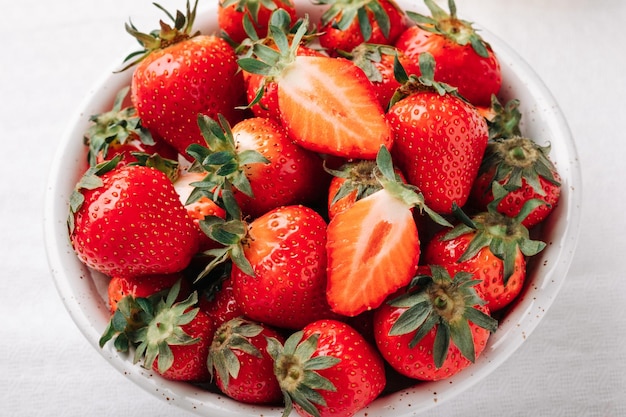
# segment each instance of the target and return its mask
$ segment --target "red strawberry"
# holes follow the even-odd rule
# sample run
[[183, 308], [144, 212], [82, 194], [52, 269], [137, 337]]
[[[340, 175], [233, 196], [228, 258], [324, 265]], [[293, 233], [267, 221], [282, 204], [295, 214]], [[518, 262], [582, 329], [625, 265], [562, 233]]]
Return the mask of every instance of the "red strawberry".
[[[357, 201], [370, 195], [383, 188], [377, 176], [381, 174], [378, 170], [375, 161], [371, 160], [362, 160], [357, 162], [350, 162], [346, 163], [339, 169], [335, 170], [327, 168], [327, 171], [331, 173], [333, 177], [330, 183], [328, 194], [328, 216], [331, 220], [338, 213], [350, 207]], [[395, 168], [396, 182], [406, 182], [402, 173]]]
[[361, 69], [348, 60], [319, 56], [304, 56], [295, 54], [307, 29], [309, 21], [305, 19], [299, 27], [290, 44], [286, 34], [277, 30], [273, 38], [279, 47], [279, 52], [263, 47], [262, 60], [254, 58], [243, 58], [238, 61], [241, 68], [249, 72], [261, 74], [276, 81], [278, 88], [278, 103], [283, 124], [294, 141], [303, 147], [317, 152], [351, 158], [373, 159], [381, 145], [389, 146], [391, 142], [391, 133], [384, 117], [384, 112], [377, 99], [371, 84]]
[[499, 203], [497, 210], [511, 217], [517, 216], [526, 202], [533, 199], [543, 200], [545, 204], [538, 206], [522, 220], [523, 225], [529, 228], [542, 222], [552, 211], [558, 203], [561, 191], [560, 176], [549, 157], [550, 146], [540, 146], [532, 140], [522, 136], [519, 126], [521, 114], [517, 108], [519, 102], [513, 99], [503, 107], [495, 97], [491, 103], [496, 112], [492, 120], [488, 121], [491, 140], [488, 145], [477, 177], [472, 188], [470, 199], [474, 205], [483, 211], [493, 201], [492, 184], [495, 180], [507, 191], [507, 195]]
[[236, 43], [240, 43], [249, 36], [245, 29], [246, 25], [248, 25], [255, 30], [257, 37], [263, 38], [267, 35], [268, 25], [271, 15], [277, 8], [285, 9], [294, 21], [297, 13], [294, 4], [289, 0], [220, 0], [218, 4], [218, 25], [222, 31], [224, 31], [230, 39]]
[[117, 158], [89, 169], [78, 183], [71, 197], [68, 224], [71, 242], [80, 260], [93, 269], [109, 276], [132, 276], [150, 274], [165, 274], [178, 272], [184, 269], [198, 249], [198, 237], [192, 222], [180, 201], [171, 181], [164, 173], [154, 168], [137, 165], [116, 167]]
[[206, 174], [202, 172], [191, 172], [185, 168], [174, 182], [174, 187], [180, 198], [181, 202], [185, 207], [189, 216], [194, 223], [199, 239], [199, 251], [209, 250], [218, 246], [215, 241], [209, 238], [201, 229], [200, 222], [206, 218], [212, 216], [216, 216], [222, 218], [226, 218], [226, 211], [208, 196], [198, 191], [193, 184], [202, 181]]
[[[256, 96], [260, 90], [264, 91], [262, 97], [253, 105], [250, 108], [255, 116], [269, 118], [280, 122], [280, 111], [278, 107], [278, 89], [275, 81], [268, 80], [262, 75], [243, 71], [243, 75], [248, 102], [254, 102]], [[295, 54], [309, 56], [324, 56], [322, 52], [300, 44]], [[272, 41], [269, 37], [270, 47], [278, 49]]]
[[347, 52], [365, 42], [370, 43], [391, 45], [404, 30], [407, 24], [404, 12], [393, 0], [369, 0], [365, 1], [347, 0], [317, 0], [316, 3], [327, 7], [320, 20], [320, 32], [319, 41], [321, 45], [332, 53], [343, 51]]
[[221, 277], [200, 293], [198, 306], [204, 312], [214, 321], [216, 329], [225, 323], [230, 320], [244, 315], [243, 311], [237, 302], [234, 296], [232, 281], [230, 277], [230, 269], [226, 269]]
[[135, 109], [131, 106], [125, 106], [125, 100], [131, 87], [125, 87], [118, 92], [111, 110], [91, 116], [89, 121], [93, 122], [85, 134], [85, 142], [89, 148], [88, 159], [91, 166], [113, 158], [118, 155], [125, 155], [120, 163], [136, 162], [138, 160], [132, 153], [159, 154], [162, 158], [175, 160], [177, 156], [177, 151], [161, 140], [155, 140], [149, 130], [142, 126]]
[[396, 90], [400, 85], [394, 75], [394, 61], [397, 58], [405, 69], [408, 74], [419, 73], [419, 68], [416, 60], [407, 58], [403, 52], [392, 46], [376, 44], [363, 43], [356, 47], [349, 53], [341, 53], [340, 55], [352, 61], [363, 70], [373, 85], [377, 96], [382, 107], [386, 110]]
[[295, 333], [282, 345], [277, 339], [268, 339], [268, 350], [275, 361], [275, 372], [285, 397], [286, 403], [285, 416], [295, 409], [301, 416], [336, 417], [350, 417], [371, 403], [382, 391], [386, 382], [383, 362], [379, 354], [373, 346], [369, 345], [361, 335], [347, 324], [333, 320], [320, 320], [307, 325], [303, 330]]
[[127, 25], [127, 31], [138, 39], [145, 48], [144, 54], [127, 66], [137, 65], [133, 73], [131, 88], [131, 98], [143, 125], [176, 148], [178, 152], [184, 155], [188, 146], [193, 143], [205, 143], [196, 122], [198, 113], [206, 114], [212, 117], [222, 114], [233, 124], [244, 116], [235, 108], [242, 104], [245, 94], [243, 88], [242, 77], [239, 73], [234, 50], [225, 40], [213, 35], [191, 34], [197, 5], [197, 0], [190, 11], [188, 3], [186, 16], [178, 11], [174, 28], [162, 22], [160, 31], [142, 35], [132, 24]]
[[418, 207], [426, 211], [443, 224], [448, 223], [433, 213], [424, 205], [422, 196], [410, 188], [397, 182], [388, 151], [383, 146], [377, 159], [380, 175], [381, 189], [368, 196], [357, 201], [350, 207], [334, 216], [327, 227], [327, 254], [328, 258], [327, 277], [328, 281], [327, 294], [328, 301], [334, 312], [347, 316], [355, 316], [367, 310], [376, 308], [392, 293], [409, 283], [414, 274], [418, 264], [420, 253], [418, 229], [413, 218], [412, 207]]
[[[526, 277], [526, 257], [533, 256], [538, 253], [545, 247], [545, 243], [530, 239], [528, 229], [521, 224], [522, 218], [511, 218], [497, 212], [494, 207], [495, 201], [486, 212], [479, 213], [470, 219], [461, 215], [464, 221], [451, 230], [440, 232], [427, 244], [424, 254], [424, 264], [450, 265], [454, 270], [463, 270], [471, 273], [481, 281], [478, 285], [491, 311], [499, 310], [511, 303], [521, 291]], [[526, 204], [522, 212], [522, 216], [541, 204], [537, 199]], [[500, 189], [500, 199], [505, 191]]]
[[479, 292], [474, 289], [471, 274], [465, 273], [456, 273], [453, 278], [443, 267], [438, 266], [420, 267], [419, 273], [407, 291], [400, 291], [375, 312], [374, 324], [376, 343], [384, 359], [398, 372], [411, 378], [434, 381], [450, 377], [470, 365], [482, 352], [490, 335], [497, 327], [497, 321], [489, 315], [489, 310], [484, 304]]
[[243, 120], [230, 129], [226, 121], [221, 119], [221, 126], [215, 121], [206, 117], [200, 117], [199, 124], [209, 147], [194, 145], [188, 151], [206, 171], [206, 178], [199, 188], [209, 193], [213, 193], [223, 187], [224, 181], [229, 181], [235, 188], [235, 197], [243, 213], [252, 217], [257, 217], [279, 206], [313, 202], [321, 193], [320, 180], [325, 177], [321, 158], [293, 143], [288, 136], [286, 131], [278, 122], [268, 119], [255, 117]]
[[232, 398], [245, 403], [262, 404], [271, 404], [278, 403], [283, 397], [278, 381], [274, 373], [274, 362], [267, 350], [268, 343], [266, 338], [272, 338], [281, 342], [285, 340], [279, 333], [269, 327], [240, 318], [234, 318], [221, 326], [216, 332], [211, 346], [207, 364], [209, 370], [213, 373], [218, 388], [225, 394]]
[[178, 273], [172, 274], [144, 275], [132, 277], [125, 277], [115, 276], [110, 279], [107, 289], [108, 299], [111, 312], [115, 313], [118, 303], [123, 298], [128, 296], [136, 298], [146, 298], [165, 290], [169, 290], [175, 284], [180, 281], [181, 288], [179, 294], [179, 301], [181, 301], [191, 294], [191, 286], [188, 281], [184, 279], [182, 274]]
[[322, 318], [334, 317], [326, 301], [326, 224], [322, 217], [313, 210], [303, 206], [288, 206], [275, 209], [253, 221], [247, 226], [247, 234], [241, 243], [243, 254], [251, 266], [251, 271], [242, 270], [237, 264], [233, 265], [232, 275], [234, 296], [247, 317], [257, 321], [284, 328], [299, 329], [312, 321]]
[[476, 106], [486, 107], [490, 105], [492, 95], [496, 95], [499, 91], [502, 83], [502, 78], [499, 61], [489, 45], [474, 30], [471, 23], [457, 18], [454, 1], [449, 1], [450, 10], [449, 14], [445, 11], [432, 0], [424, 0], [431, 12], [432, 17], [426, 16], [411, 12], [407, 12], [408, 16], [418, 24], [410, 27], [398, 37], [395, 46], [409, 57], [417, 60], [419, 55], [425, 52], [432, 54], [435, 58], [436, 63], [435, 80], [446, 83], [458, 88], [459, 94]]
[[430, 55], [424, 54], [419, 57], [422, 76], [418, 78], [411, 76], [405, 83], [408, 90], [412, 84], [417, 89], [403, 98], [401, 97], [390, 106], [387, 118], [394, 133], [394, 144], [393, 153], [396, 163], [405, 174], [408, 182], [418, 187], [423, 194], [427, 205], [438, 213], [451, 214], [453, 202], [462, 207], [467, 201], [474, 181], [481, 163], [488, 139], [488, 128], [485, 120], [475, 107], [454, 95], [450, 86], [435, 82], [432, 78], [433, 61]]
[[[110, 340], [114, 340], [115, 346], [119, 351], [127, 351], [131, 345], [135, 348], [134, 363], [143, 360], [143, 366], [152, 369], [166, 379], [181, 381], [200, 382], [208, 382], [211, 376], [206, 364], [212, 338], [216, 329], [208, 316], [196, 307], [198, 293], [194, 292], [186, 299], [178, 302], [180, 285], [176, 283], [169, 291], [166, 298], [158, 297], [142, 298], [124, 297], [100, 340], [101, 348]], [[134, 312], [132, 317], [128, 315], [129, 310]]]

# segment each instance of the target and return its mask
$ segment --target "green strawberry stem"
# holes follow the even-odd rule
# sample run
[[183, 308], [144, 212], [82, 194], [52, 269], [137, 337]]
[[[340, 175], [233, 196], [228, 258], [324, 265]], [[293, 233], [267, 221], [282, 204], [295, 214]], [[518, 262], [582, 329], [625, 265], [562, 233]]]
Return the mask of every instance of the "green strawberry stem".
[[502, 260], [504, 265], [503, 278], [504, 286], [515, 270], [515, 263], [518, 249], [527, 257], [533, 256], [542, 251], [547, 246], [544, 242], [530, 239], [529, 231], [521, 222], [537, 207], [546, 203], [541, 200], [533, 199], [526, 202], [517, 216], [510, 217], [500, 213], [496, 209], [501, 200], [506, 196], [507, 192], [499, 183], [493, 182], [494, 199], [488, 206], [486, 211], [469, 218], [458, 205], [453, 205], [453, 214], [462, 222], [444, 235], [444, 240], [451, 240], [463, 235], [473, 233], [473, 238], [465, 251], [456, 262], [463, 262], [476, 256], [479, 251], [486, 247], [497, 257]]
[[319, 417], [319, 411], [314, 404], [325, 406], [326, 402], [319, 390], [336, 391], [336, 387], [327, 379], [321, 376], [317, 371], [333, 367], [340, 362], [339, 358], [323, 355], [312, 357], [316, 350], [319, 336], [315, 334], [302, 341], [304, 332], [300, 331], [291, 335], [283, 346], [276, 338], [267, 338], [268, 345], [267, 350], [274, 361], [274, 371], [284, 396], [285, 406], [283, 417], [287, 417], [291, 412], [295, 403], [312, 416]]
[[126, 31], [138, 41], [142, 45], [143, 49], [130, 54], [123, 60], [130, 63], [117, 72], [122, 72], [135, 65], [144, 59], [153, 51], [160, 49], [164, 49], [171, 45], [198, 35], [199, 32], [192, 33], [193, 24], [195, 22], [198, 0], [195, 0], [193, 7], [190, 7], [189, 0], [187, 0], [186, 7], [186, 13], [177, 10], [175, 17], [157, 3], [152, 3], [158, 8], [165, 13], [168, 17], [173, 22], [174, 26], [169, 25], [160, 20], [160, 30], [155, 30], [148, 33], [141, 32], [130, 22], [125, 25]]
[[215, 370], [226, 388], [231, 378], [237, 378], [242, 365], [234, 351], [239, 350], [257, 358], [261, 358], [261, 352], [248, 339], [259, 335], [263, 330], [263, 326], [246, 320], [242, 318], [235, 318], [223, 324], [215, 333], [207, 360], [207, 366], [212, 377]]
[[155, 303], [153, 317], [148, 321], [146, 326], [142, 327], [132, 334], [132, 341], [136, 346], [134, 362], [138, 362], [143, 358], [144, 367], [150, 369], [156, 360], [159, 373], [163, 373], [173, 365], [174, 358], [170, 345], [190, 345], [198, 342], [199, 338], [192, 338], [181, 327], [190, 323], [200, 310], [196, 306], [198, 299], [197, 292], [193, 292], [185, 301], [176, 302], [180, 288], [180, 282], [177, 282], [170, 290], [165, 299], [161, 298]]
[[465, 272], [459, 272], [452, 278], [448, 272], [443, 267], [431, 265], [431, 275], [419, 275], [414, 278], [406, 293], [389, 302], [394, 307], [408, 308], [399, 317], [390, 330], [389, 335], [396, 336], [415, 332], [408, 347], [413, 348], [437, 325], [437, 329], [433, 349], [434, 364], [438, 369], [443, 365], [448, 353], [451, 339], [459, 349], [462, 355], [472, 362], [476, 359], [472, 333], [469, 324], [469, 320], [478, 326], [493, 332], [497, 330], [497, 320], [475, 307], [484, 305], [485, 301], [479, 297], [474, 288], [480, 280], [474, 280], [472, 274]]
[[333, 20], [333, 27], [344, 31], [352, 24], [355, 18], [358, 20], [360, 31], [365, 42], [370, 40], [372, 33], [372, 26], [368, 17], [368, 11], [372, 12], [375, 20], [384, 36], [388, 38], [390, 30], [390, 20], [388, 15], [378, 0], [316, 0], [312, 3], [319, 5], [329, 6], [322, 15], [321, 20], [321, 25], [326, 26]]
[[99, 153], [106, 155], [110, 144], [116, 141], [123, 145], [127, 140], [135, 134], [144, 145], [154, 145], [155, 143], [150, 131], [142, 126], [140, 118], [137, 116], [135, 108], [131, 106], [123, 108], [123, 102], [128, 94], [130, 87], [126, 86], [120, 90], [116, 96], [112, 109], [102, 113], [93, 115], [88, 119], [93, 123], [86, 132], [85, 141], [89, 146], [88, 159], [90, 166], [96, 165], [96, 160]]
[[388, 149], [383, 144], [378, 153], [376, 159], [377, 170], [374, 171], [374, 174], [383, 188], [384, 188], [397, 198], [402, 201], [410, 208], [416, 207], [422, 212], [424, 212], [435, 222], [440, 225], [448, 227], [453, 227], [446, 219], [431, 209], [425, 204], [424, 197], [417, 187], [398, 181], [394, 168], [391, 155]]
[[458, 19], [454, 0], [448, 0], [449, 14], [432, 0], [425, 0], [425, 3], [429, 9], [432, 16], [427, 16], [407, 10], [407, 14], [421, 29], [447, 37], [459, 45], [465, 45], [470, 44], [475, 52], [482, 57], [488, 57], [488, 44], [481, 38], [473, 27], [472, 23], [464, 20]]

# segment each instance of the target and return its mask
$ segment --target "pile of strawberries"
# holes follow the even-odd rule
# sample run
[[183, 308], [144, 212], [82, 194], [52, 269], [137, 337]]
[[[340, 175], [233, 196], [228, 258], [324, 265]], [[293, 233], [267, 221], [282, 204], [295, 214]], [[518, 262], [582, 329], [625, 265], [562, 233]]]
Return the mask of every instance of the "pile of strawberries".
[[524, 286], [527, 261], [546, 246], [529, 236], [559, 202], [560, 179], [544, 148], [522, 134], [517, 99], [501, 104], [497, 98], [502, 81], [498, 58], [468, 22], [458, 18], [453, 0], [447, 12], [431, 0], [424, 0], [432, 16], [402, 10], [391, 0], [316, 0], [313, 5], [324, 11], [314, 23], [288, 0], [221, 0], [218, 9], [219, 34], [193, 33], [197, 2], [153, 32], [141, 33], [130, 23], [126, 28], [146, 49], [128, 57], [124, 71], [133, 71], [131, 83], [118, 94], [111, 110], [91, 117], [92, 127], [84, 134], [90, 165], [69, 200], [68, 234], [79, 259], [92, 269], [108, 276], [111, 320], [100, 342], [134, 354], [135, 361], [169, 379], [187, 381], [247, 403], [280, 404], [305, 416], [350, 416], [399, 385], [395, 381], [440, 380], [463, 370], [481, 354], [506, 307], [514, 301]]

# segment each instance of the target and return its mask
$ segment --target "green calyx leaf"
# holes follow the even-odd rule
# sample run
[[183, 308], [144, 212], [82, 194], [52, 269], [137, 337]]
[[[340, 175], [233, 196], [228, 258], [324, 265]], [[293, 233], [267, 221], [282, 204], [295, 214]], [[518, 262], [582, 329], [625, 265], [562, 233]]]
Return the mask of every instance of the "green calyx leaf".
[[384, 36], [388, 38], [391, 27], [389, 16], [378, 0], [361, 0], [357, 1], [349, 0], [316, 0], [313, 4], [328, 6], [322, 15], [321, 20], [321, 25], [324, 26], [331, 24], [333, 28], [343, 31], [347, 29], [357, 18], [360, 30], [365, 43], [370, 40], [372, 33], [372, 25], [368, 15], [368, 11], [372, 13], [374, 20], [380, 28]]
[[130, 62], [117, 72], [122, 72], [138, 63], [146, 57], [153, 51], [159, 49], [164, 49], [171, 45], [178, 43], [198, 35], [199, 32], [192, 33], [192, 29], [195, 21], [198, 0], [195, 0], [193, 7], [190, 6], [189, 0], [187, 0], [185, 13], [179, 10], [176, 11], [175, 17], [157, 3], [152, 3], [158, 8], [165, 13], [168, 18], [172, 21], [173, 25], [168, 24], [161, 20], [159, 23], [161, 28], [148, 33], [140, 32], [130, 21], [125, 26], [126, 31], [139, 42], [143, 49], [132, 53], [125, 58], [123, 62]]
[[138, 138], [144, 145], [154, 145], [154, 140], [149, 130], [143, 127], [134, 107], [123, 107], [124, 100], [128, 94], [129, 88], [128, 86], [121, 89], [116, 96], [112, 110], [103, 113], [92, 115], [89, 120], [93, 123], [86, 132], [84, 140], [88, 147], [88, 161], [91, 167], [96, 165], [97, 156], [100, 154], [106, 158], [109, 146], [115, 143], [124, 144], [131, 139]]
[[377, 154], [376, 161], [376, 170], [372, 172], [383, 188], [410, 208], [417, 207], [422, 213], [426, 213], [435, 223], [447, 227], [453, 226], [443, 217], [431, 209], [425, 204], [424, 197], [417, 187], [401, 182], [394, 168], [391, 155], [388, 149], [383, 145]]
[[519, 109], [520, 101], [516, 99], [513, 99], [509, 101], [504, 105], [499, 101], [496, 95], [492, 95], [491, 104], [491, 108], [494, 114], [493, 117], [487, 120], [489, 131], [489, 140], [504, 139], [512, 137], [517, 137], [522, 135], [520, 125], [522, 114]]
[[250, 340], [257, 336], [263, 331], [263, 327], [259, 324], [240, 318], [235, 318], [223, 324], [215, 333], [207, 361], [207, 366], [212, 376], [216, 371], [224, 385], [227, 388], [231, 378], [237, 378], [242, 365], [236, 352], [244, 353], [259, 358], [262, 356], [260, 350]]
[[154, 315], [148, 323], [133, 334], [132, 342], [136, 345], [134, 363], [139, 362], [143, 357], [143, 366], [149, 370], [156, 361], [158, 371], [163, 374], [172, 366], [174, 359], [170, 346], [177, 345], [188, 345], [196, 343], [201, 339], [190, 337], [181, 327], [190, 323], [196, 316], [199, 310], [196, 306], [198, 299], [197, 293], [193, 292], [185, 301], [176, 302], [180, 289], [180, 282], [177, 282], [170, 290], [165, 299], [161, 298], [154, 304]]
[[488, 207], [488, 211], [476, 215], [469, 219], [458, 207], [453, 213], [462, 219], [461, 223], [444, 235], [443, 240], [451, 240], [467, 234], [473, 234], [472, 238], [467, 248], [456, 262], [461, 263], [473, 258], [484, 248], [488, 248], [491, 253], [503, 262], [503, 281], [505, 286], [515, 271], [516, 260], [520, 256], [533, 256], [540, 252], [547, 245], [543, 242], [530, 239], [529, 231], [521, 222], [533, 209], [544, 203], [540, 200], [533, 199], [526, 203], [520, 214], [514, 218], [499, 213], [496, 208], [506, 192], [499, 184], [494, 182], [494, 200]]
[[435, 81], [434, 77], [436, 64], [433, 55], [428, 52], [423, 52], [418, 56], [418, 60], [420, 69], [420, 76], [413, 74], [407, 74], [396, 54], [394, 61], [394, 76], [401, 86], [397, 88], [392, 97], [389, 104], [389, 108], [399, 101], [415, 93], [426, 91], [433, 91], [440, 95], [450, 94], [462, 100], [468, 101], [459, 94], [457, 88], [443, 82]]
[[539, 195], [544, 196], [545, 192], [540, 181], [540, 178], [556, 186], [560, 186], [560, 182], [555, 177], [556, 169], [549, 158], [550, 146], [540, 146], [529, 138], [518, 136], [491, 140], [488, 144], [478, 175], [494, 171], [492, 182], [498, 182], [508, 193], [522, 187], [524, 181]]
[[479, 297], [474, 288], [479, 281], [474, 279], [471, 273], [460, 272], [451, 277], [447, 270], [440, 266], [430, 265], [431, 275], [417, 275], [410, 285], [407, 292], [388, 302], [392, 307], [405, 308], [389, 331], [389, 336], [396, 336], [414, 333], [409, 345], [411, 349], [415, 348], [429, 332], [436, 328], [433, 349], [435, 367], [440, 368], [446, 359], [451, 341], [456, 345], [464, 356], [472, 362], [476, 359], [472, 333], [469, 322], [493, 332], [497, 330], [497, 320], [481, 311], [477, 306], [484, 306], [484, 300]]
[[158, 153], [150, 154], [142, 152], [131, 152], [131, 155], [135, 157], [138, 161], [127, 164], [131, 166], [134, 165], [144, 166], [156, 169], [162, 172], [173, 182], [175, 182], [179, 175], [179, 165], [178, 161], [173, 160], [161, 157]]
[[319, 335], [314, 334], [303, 341], [303, 332], [299, 331], [291, 335], [283, 345], [275, 338], [267, 338], [267, 350], [274, 361], [274, 370], [285, 399], [285, 409], [282, 416], [286, 417], [291, 413], [294, 403], [311, 415], [319, 417], [320, 413], [316, 405], [325, 406], [326, 402], [323, 396], [323, 391], [336, 391], [336, 387], [326, 378], [320, 375], [317, 371], [331, 368], [340, 362], [339, 358], [328, 356], [312, 356], [317, 352]]
[[444, 36], [462, 46], [470, 44], [475, 52], [481, 57], [486, 58], [489, 56], [489, 45], [481, 38], [473, 27], [472, 23], [458, 18], [454, 0], [448, 0], [449, 13], [442, 8], [433, 0], [424, 0], [431, 13], [431, 16], [422, 15], [408, 10], [407, 14], [420, 28], [429, 32]]
[[192, 144], [187, 149], [187, 153], [195, 159], [193, 170], [203, 170], [207, 175], [202, 181], [193, 183], [196, 189], [201, 189], [208, 195], [219, 196], [224, 189], [227, 182], [240, 192], [250, 197], [254, 197], [249, 181], [245, 173], [245, 166], [258, 163], [267, 164], [271, 162], [256, 150], [238, 151], [233, 135], [227, 120], [222, 115], [218, 115], [218, 121], [204, 115], [198, 115], [198, 124], [201, 132], [207, 143], [207, 147], [197, 144]]
[[83, 175], [77, 183], [69, 199], [69, 211], [67, 219], [67, 225], [70, 234], [74, 232], [75, 226], [75, 215], [80, 209], [84, 203], [85, 198], [81, 190], [92, 190], [103, 186], [104, 184], [100, 177], [110, 171], [116, 168], [123, 156], [119, 155], [110, 160], [106, 160], [99, 164], [90, 167]]

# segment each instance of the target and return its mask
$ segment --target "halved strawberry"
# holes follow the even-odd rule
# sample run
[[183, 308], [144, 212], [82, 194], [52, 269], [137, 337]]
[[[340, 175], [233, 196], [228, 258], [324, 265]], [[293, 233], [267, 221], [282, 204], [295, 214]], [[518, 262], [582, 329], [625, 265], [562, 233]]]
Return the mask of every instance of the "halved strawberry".
[[380, 170], [384, 176], [380, 178], [382, 189], [356, 202], [350, 207], [334, 216], [327, 227], [327, 298], [333, 311], [348, 316], [354, 316], [364, 311], [378, 307], [388, 295], [409, 283], [417, 268], [420, 254], [420, 243], [417, 229], [411, 209], [416, 206], [430, 213], [439, 223], [449, 225], [446, 221], [433, 213], [423, 204], [423, 196], [410, 187], [396, 182], [388, 150], [382, 147], [377, 159]]
[[282, 121], [294, 141], [303, 147], [317, 152], [351, 158], [373, 159], [381, 145], [390, 146], [392, 138], [391, 131], [385, 119], [383, 110], [377, 98], [372, 85], [363, 71], [350, 61], [322, 56], [303, 56], [296, 53], [300, 43], [307, 30], [308, 19], [304, 19], [290, 42], [282, 27], [272, 26], [272, 32], [279, 51], [260, 44], [254, 45], [253, 51], [256, 58], [243, 58], [238, 61], [241, 69], [266, 76], [268, 80], [275, 80], [278, 87], [278, 103]]

